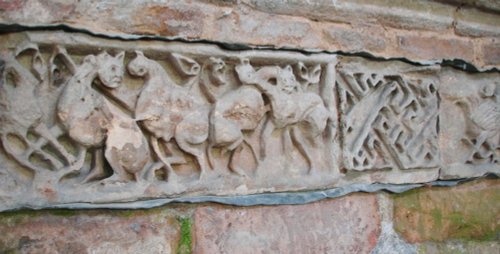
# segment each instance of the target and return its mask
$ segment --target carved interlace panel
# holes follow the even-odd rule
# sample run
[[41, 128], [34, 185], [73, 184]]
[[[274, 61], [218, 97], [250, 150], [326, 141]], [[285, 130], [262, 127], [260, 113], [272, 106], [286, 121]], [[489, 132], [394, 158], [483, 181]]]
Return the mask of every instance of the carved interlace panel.
[[491, 74], [478, 74], [470, 76], [448, 71], [442, 74], [443, 78], [447, 85], [443, 91], [442, 111], [446, 113], [442, 122], [441, 146], [444, 152], [444, 165], [442, 171], [443, 178], [471, 177], [480, 176], [488, 172], [500, 174], [500, 85], [498, 76]]
[[436, 80], [408, 75], [404, 73], [376, 72], [369, 69], [362, 70], [348, 67], [339, 67], [337, 80], [343, 120], [342, 127], [345, 167], [350, 170], [362, 171], [370, 170], [414, 169], [439, 167], [440, 157], [438, 143], [438, 114], [439, 98]]
[[[483, 86], [465, 94], [450, 95], [449, 79], [441, 102], [441, 68], [434, 66], [415, 66], [395, 61], [376, 62], [354, 57], [338, 57], [333, 54], [302, 54], [297, 52], [273, 50], [227, 50], [211, 44], [141, 40], [106, 39], [75, 33], [31, 32], [0, 35], [0, 54], [0, 210], [74, 203], [110, 203], [149, 199], [206, 195], [232, 195], [341, 187], [353, 184], [390, 183], [398, 184], [427, 182], [439, 179], [441, 169], [445, 178], [464, 177], [498, 171], [499, 143], [498, 84]], [[448, 149], [460, 147], [460, 159], [450, 160]], [[454, 123], [453, 109], [463, 120], [463, 125]], [[499, 76], [491, 73], [491, 80]]]

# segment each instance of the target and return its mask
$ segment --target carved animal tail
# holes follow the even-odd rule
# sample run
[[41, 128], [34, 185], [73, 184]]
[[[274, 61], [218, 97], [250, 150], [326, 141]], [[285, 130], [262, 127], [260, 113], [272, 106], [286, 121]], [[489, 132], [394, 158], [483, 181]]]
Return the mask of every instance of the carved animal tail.
[[161, 153], [158, 143], [158, 139], [154, 137], [151, 137], [151, 142], [153, 149], [153, 150], [162, 163], [164, 164], [167, 169], [167, 179], [171, 180], [177, 176], [174, 171], [170, 163], [166, 157]]
[[214, 168], [214, 159], [212, 155], [211, 151], [213, 147], [213, 146], [209, 141], [209, 145], [208, 143], [206, 150], [207, 158], [208, 165], [211, 170], [215, 169]]

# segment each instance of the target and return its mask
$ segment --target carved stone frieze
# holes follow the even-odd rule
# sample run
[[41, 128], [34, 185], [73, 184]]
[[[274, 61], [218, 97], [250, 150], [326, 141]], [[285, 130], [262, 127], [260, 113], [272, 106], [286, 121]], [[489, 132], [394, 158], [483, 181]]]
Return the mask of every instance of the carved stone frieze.
[[337, 81], [342, 115], [343, 154], [346, 170], [364, 171], [369, 170], [396, 170], [438, 168], [440, 163], [440, 155], [438, 143], [438, 128], [439, 106], [438, 81], [436, 75], [425, 73], [426, 68], [404, 67], [393, 69], [384, 67], [366, 68], [360, 62], [339, 64]]
[[[148, 198], [203, 194], [221, 195], [306, 189], [333, 185], [340, 177], [336, 156], [337, 111], [334, 86], [336, 56], [322, 54], [307, 56], [299, 53], [264, 51], [225, 51], [213, 45], [153, 41], [129, 42], [96, 38], [85, 35], [59, 32], [30, 32], [2, 36], [1, 54], [0, 127], [1, 155], [0, 188], [1, 208], [52, 203], [89, 202], [115, 202]], [[16, 193], [25, 193], [15, 200]]]
[[[443, 142], [439, 142], [441, 112], [439, 67], [433, 66], [416, 66], [396, 61], [377, 62], [355, 57], [340, 57], [339, 63], [336, 55], [317, 53], [308, 55], [290, 51], [266, 50], [226, 50], [211, 44], [141, 40], [112, 40], [83, 34], [52, 31], [15, 33], [1, 35], [0, 54], [0, 210], [80, 202], [91, 203], [107, 203], [149, 199], [205, 195], [231, 195], [329, 188], [358, 183], [421, 183], [438, 179], [442, 161]], [[460, 143], [470, 150], [460, 163], [473, 166], [498, 164], [498, 87], [489, 85], [470, 94], [449, 104], [459, 109], [460, 116], [483, 129], [467, 127]]]
[[482, 176], [486, 173], [500, 174], [500, 81], [498, 74], [492, 73], [465, 75], [458, 71], [447, 69], [442, 74], [442, 109], [443, 115], [441, 126], [441, 148], [443, 152], [443, 159], [442, 178], [447, 179]]

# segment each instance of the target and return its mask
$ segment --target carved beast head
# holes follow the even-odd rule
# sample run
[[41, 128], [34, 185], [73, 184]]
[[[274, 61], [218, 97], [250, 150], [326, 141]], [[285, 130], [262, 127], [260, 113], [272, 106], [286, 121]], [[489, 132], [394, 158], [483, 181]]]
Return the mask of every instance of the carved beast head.
[[114, 57], [110, 55], [106, 52], [101, 53], [96, 57], [98, 68], [98, 76], [103, 85], [109, 88], [116, 88], [122, 85], [122, 82], [124, 74], [124, 65], [123, 61], [125, 53], [122, 51]]

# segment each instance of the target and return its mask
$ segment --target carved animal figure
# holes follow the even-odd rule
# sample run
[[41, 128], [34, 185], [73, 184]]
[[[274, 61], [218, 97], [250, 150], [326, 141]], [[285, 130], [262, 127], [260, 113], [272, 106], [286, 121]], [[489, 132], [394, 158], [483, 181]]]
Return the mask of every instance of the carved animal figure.
[[169, 159], [162, 155], [158, 146], [158, 141], [169, 142], [173, 137], [181, 150], [194, 156], [201, 172], [201, 177], [206, 171], [206, 165], [205, 148], [200, 148], [207, 139], [209, 132], [208, 117], [209, 107], [195, 97], [190, 94], [188, 89], [180, 86], [172, 80], [160, 64], [144, 56], [142, 52], [136, 50], [136, 57], [129, 63], [127, 68], [131, 74], [135, 76], [144, 77], [145, 83], [140, 93], [136, 106], [135, 117], [154, 137], [151, 142], [156, 153], [159, 158], [165, 165], [169, 180], [176, 177], [176, 174], [171, 166]]
[[[244, 84], [253, 85], [270, 99], [272, 119], [277, 128], [283, 128], [283, 144], [293, 143], [306, 159], [309, 165], [309, 171], [313, 168], [315, 168], [314, 161], [311, 157], [312, 152], [306, 144], [302, 133], [295, 124], [300, 123], [304, 123], [308, 125], [308, 130], [307, 134], [312, 139], [318, 136], [325, 130], [329, 114], [323, 103], [322, 99], [317, 95], [311, 92], [304, 92], [296, 79], [291, 66], [287, 66], [283, 68], [276, 66], [265, 66], [256, 71], [250, 64], [248, 59], [242, 59], [241, 64], [235, 68], [239, 78]], [[261, 144], [265, 141], [261, 139]]]
[[256, 88], [249, 86], [243, 86], [238, 89], [225, 94], [216, 102], [210, 116], [210, 147], [221, 147], [226, 151], [230, 152], [230, 156], [228, 164], [229, 169], [235, 173], [242, 176], [247, 176], [233, 161], [235, 154], [243, 149], [242, 144], [245, 143], [250, 147], [255, 160], [258, 165], [259, 159], [255, 149], [245, 138], [243, 131], [251, 131], [256, 129], [267, 111], [261, 94]]
[[149, 147], [147, 141], [134, 120], [123, 113], [92, 87], [93, 82], [97, 77], [104, 87], [115, 88], [121, 85], [124, 72], [123, 60], [124, 52], [113, 57], [104, 52], [97, 56], [89, 55], [85, 57], [82, 64], [78, 66], [73, 77], [67, 83], [57, 105], [57, 113], [61, 122], [68, 131], [71, 138], [86, 148], [94, 148], [94, 162], [96, 166], [87, 177], [85, 181], [93, 180], [104, 176], [102, 152], [100, 148], [105, 141], [105, 157], [114, 171], [112, 178], [121, 181], [129, 180], [129, 174], [134, 174], [136, 182], [140, 180], [140, 174], [149, 160]]
[[488, 151], [483, 151], [479, 148], [486, 143], [487, 146], [498, 146], [499, 140], [490, 145], [488, 140], [496, 136], [500, 133], [500, 99], [498, 93], [499, 88], [494, 84], [488, 84], [483, 86], [479, 94], [479, 98], [472, 98], [469, 101], [461, 100], [455, 103], [460, 106], [464, 113], [466, 121], [466, 132], [467, 138], [463, 139], [471, 144], [474, 148], [472, 152], [471, 161], [469, 162], [474, 162], [475, 160], [482, 161], [481, 159], [487, 158], [494, 155], [495, 148], [489, 148]]
[[[2, 77], [0, 85], [0, 122], [2, 125], [0, 138], [3, 146], [7, 153], [20, 164], [33, 171], [41, 173], [42, 168], [32, 163], [29, 158], [34, 154], [40, 155], [42, 159], [50, 163], [53, 170], [60, 170], [59, 173], [64, 174], [64, 169], [71, 170], [77, 159], [64, 148], [57, 140], [59, 133], [57, 127], [50, 129], [45, 125], [46, 117], [39, 102], [39, 96], [42, 90], [48, 81], [46, 74], [48, 71], [45, 65], [36, 45], [20, 45], [15, 55], [7, 54], [2, 55], [3, 66]], [[26, 51], [33, 54], [32, 70], [36, 73], [34, 74], [16, 61], [16, 56]], [[23, 143], [26, 149], [21, 153], [15, 152], [9, 141], [9, 136], [14, 137]], [[64, 165], [58, 158], [41, 148], [49, 143], [65, 161]], [[41, 137], [34, 143], [27, 138], [29, 129]], [[28, 100], [25, 98], [36, 98]]]
[[258, 168], [259, 159], [253, 145], [247, 141], [243, 132], [250, 131], [254, 131], [260, 123], [268, 109], [265, 105], [261, 93], [255, 87], [249, 86], [240, 86], [235, 90], [227, 92], [226, 67], [225, 63], [222, 59], [214, 57], [210, 57], [205, 63], [202, 68], [202, 75], [199, 82], [200, 89], [207, 99], [213, 106], [210, 116], [210, 127], [209, 146], [207, 150], [207, 154], [212, 168], [214, 164], [211, 152], [211, 147], [218, 147], [229, 154], [228, 168], [233, 172], [241, 176], [246, 176], [243, 170], [235, 163], [234, 159], [235, 155], [243, 149], [243, 144], [245, 144], [250, 148]]

